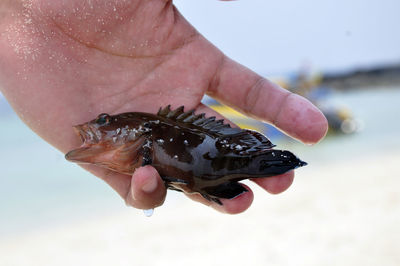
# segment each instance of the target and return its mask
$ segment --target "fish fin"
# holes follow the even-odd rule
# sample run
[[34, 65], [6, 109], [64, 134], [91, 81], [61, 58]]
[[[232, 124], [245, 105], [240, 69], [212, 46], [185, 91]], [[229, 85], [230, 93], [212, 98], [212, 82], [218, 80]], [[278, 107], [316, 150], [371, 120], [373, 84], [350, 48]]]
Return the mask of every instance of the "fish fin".
[[252, 155], [256, 154], [261, 153], [267, 150], [271, 150], [274, 146], [275, 147], [267, 137], [262, 134], [258, 132], [246, 129], [243, 129], [240, 133], [233, 135], [224, 135], [219, 137], [216, 143], [216, 146], [221, 153], [224, 154], [231, 153], [239, 155]]
[[170, 110], [171, 105], [169, 105], [163, 108], [160, 107], [159, 111], [158, 111], [157, 115], [165, 117], [171, 110], [171, 108]]
[[218, 120], [214, 117], [208, 117], [203, 113], [196, 115], [193, 109], [184, 113], [184, 108], [182, 105], [173, 111], [169, 105], [159, 109], [157, 115], [176, 122], [196, 127], [204, 132], [212, 135], [218, 139], [216, 145], [219, 151], [224, 154], [229, 153], [233, 153], [239, 155], [250, 155], [274, 148], [274, 146], [268, 138], [262, 134], [258, 132], [246, 129], [233, 128], [222, 120]]
[[166, 188], [174, 191], [180, 192], [184, 192], [184, 191], [180, 189], [170, 185], [169, 184], [165, 182], [165, 184]]
[[172, 177], [164, 176], [162, 178], [165, 182], [173, 184], [184, 185], [188, 185], [188, 182], [185, 180]]
[[225, 123], [223, 119], [221, 120], [215, 120], [215, 117], [208, 117], [203, 113], [199, 114], [195, 114], [195, 111], [193, 109], [186, 112], [184, 112], [184, 108], [185, 107], [181, 106], [174, 110], [171, 110], [171, 106], [170, 105], [159, 109], [157, 115], [178, 122], [198, 127], [200, 129], [211, 134], [220, 135], [227, 135], [237, 134], [243, 131], [242, 129], [238, 128], [232, 128], [229, 124]]
[[165, 176], [163, 176], [162, 179], [163, 180], [165, 185], [167, 189], [176, 190], [174, 191], [184, 192], [184, 190], [177, 187], [176, 186], [188, 185], [188, 182], [184, 180], [176, 178]]
[[250, 174], [257, 174], [257, 176], [264, 177], [279, 175], [303, 166], [307, 166], [307, 163], [301, 160], [295, 155], [292, 152], [284, 150], [270, 150], [253, 156], [251, 160], [251, 164], [248, 169]]
[[236, 182], [226, 182], [224, 183], [219, 185], [205, 188], [204, 190], [208, 195], [209, 197], [214, 198], [219, 198], [232, 199], [248, 191], [245, 187], [240, 184]]
[[219, 205], [223, 205], [223, 204], [219, 198], [212, 197], [207, 194], [201, 193], [201, 194], [203, 197], [204, 198], [209, 201], [211, 201], [217, 203]]

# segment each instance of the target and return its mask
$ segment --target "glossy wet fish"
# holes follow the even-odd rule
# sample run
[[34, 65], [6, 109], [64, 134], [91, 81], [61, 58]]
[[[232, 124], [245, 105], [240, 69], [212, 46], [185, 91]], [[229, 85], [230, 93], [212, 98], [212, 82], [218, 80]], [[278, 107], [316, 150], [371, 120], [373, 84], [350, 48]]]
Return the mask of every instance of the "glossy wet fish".
[[173, 110], [168, 106], [160, 109], [157, 114], [134, 112], [114, 115], [102, 114], [92, 121], [74, 127], [83, 142], [82, 146], [66, 154], [66, 159], [73, 162], [94, 164], [124, 174], [132, 175], [136, 168], [146, 165], [151, 165], [156, 168], [165, 183], [167, 188], [188, 193], [199, 193], [208, 200], [221, 204], [220, 198], [232, 199], [248, 190], [237, 182], [247, 178], [268, 177], [282, 174], [306, 164], [289, 151], [273, 149], [274, 145], [263, 135], [254, 131], [231, 127], [222, 120], [217, 120], [213, 117], [207, 117], [203, 114], [195, 114], [193, 110], [185, 112], [183, 106]]

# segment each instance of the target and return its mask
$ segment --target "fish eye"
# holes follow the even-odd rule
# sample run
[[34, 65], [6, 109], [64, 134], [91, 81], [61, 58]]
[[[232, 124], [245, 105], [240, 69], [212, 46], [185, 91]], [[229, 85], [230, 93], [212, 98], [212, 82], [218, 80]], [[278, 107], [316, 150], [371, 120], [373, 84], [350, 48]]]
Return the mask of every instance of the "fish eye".
[[97, 122], [95, 123], [101, 126], [109, 123], [110, 119], [110, 116], [108, 114], [102, 113], [104, 114], [100, 114], [97, 118], [95, 122]]

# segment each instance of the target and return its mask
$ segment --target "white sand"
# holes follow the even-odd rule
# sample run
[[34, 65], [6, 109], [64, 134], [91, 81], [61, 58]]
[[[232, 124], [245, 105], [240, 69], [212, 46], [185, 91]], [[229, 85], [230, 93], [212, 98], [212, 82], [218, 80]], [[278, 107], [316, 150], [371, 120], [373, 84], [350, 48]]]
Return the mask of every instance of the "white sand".
[[377, 155], [368, 159], [362, 157], [356, 161], [319, 166], [307, 167], [298, 172], [298, 176], [291, 190], [278, 196], [267, 195], [260, 189], [255, 188], [256, 199], [252, 207], [243, 214], [235, 216], [223, 215], [185, 199], [168, 203], [161, 208], [157, 209], [153, 217], [147, 219], [141, 212], [128, 208], [118, 215], [97, 217], [87, 220], [0, 240], [0, 265], [138, 265], [297, 265], [373, 265], [400, 266], [400, 173], [399, 169], [400, 153], [391, 153], [378, 160]]

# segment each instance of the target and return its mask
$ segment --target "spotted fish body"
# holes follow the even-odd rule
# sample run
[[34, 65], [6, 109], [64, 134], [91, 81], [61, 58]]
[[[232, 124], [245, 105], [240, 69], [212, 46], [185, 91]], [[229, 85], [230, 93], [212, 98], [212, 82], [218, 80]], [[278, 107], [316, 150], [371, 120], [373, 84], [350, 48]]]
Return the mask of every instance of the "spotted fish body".
[[200, 193], [204, 198], [221, 204], [220, 198], [232, 199], [248, 190], [237, 182], [247, 178], [268, 177], [282, 174], [306, 164], [289, 151], [277, 150], [273, 149], [274, 145], [263, 135], [254, 131], [231, 127], [220, 120], [200, 114], [196, 115], [193, 110], [185, 112], [183, 106], [173, 110], [168, 106], [158, 111], [157, 115], [146, 113], [134, 112], [115, 115], [102, 114], [92, 121], [74, 127], [84, 142], [81, 147], [66, 154], [66, 159], [72, 161], [80, 163], [89, 163], [110, 169], [117, 172], [130, 175], [139, 167], [145, 165], [151, 165], [156, 168], [168, 188], [189, 193]]

